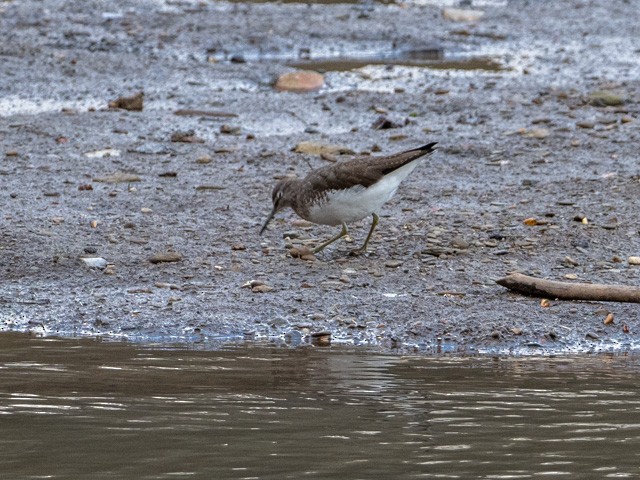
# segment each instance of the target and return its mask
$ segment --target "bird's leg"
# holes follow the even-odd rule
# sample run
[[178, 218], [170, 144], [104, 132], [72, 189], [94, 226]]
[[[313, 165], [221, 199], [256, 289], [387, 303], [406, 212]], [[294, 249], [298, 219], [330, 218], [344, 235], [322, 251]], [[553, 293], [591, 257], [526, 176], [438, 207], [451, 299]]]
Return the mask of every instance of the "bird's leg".
[[343, 221], [342, 225], [342, 229], [339, 234], [336, 235], [320, 245], [314, 248], [312, 251], [314, 254], [319, 252], [332, 243], [348, 234], [348, 232], [346, 224]]
[[379, 218], [377, 214], [376, 213], [372, 213], [372, 223], [368, 234], [363, 245], [359, 248], [351, 252], [352, 255], [357, 255], [365, 252], [367, 248], [370, 239], [374, 230], [378, 224], [379, 220]]

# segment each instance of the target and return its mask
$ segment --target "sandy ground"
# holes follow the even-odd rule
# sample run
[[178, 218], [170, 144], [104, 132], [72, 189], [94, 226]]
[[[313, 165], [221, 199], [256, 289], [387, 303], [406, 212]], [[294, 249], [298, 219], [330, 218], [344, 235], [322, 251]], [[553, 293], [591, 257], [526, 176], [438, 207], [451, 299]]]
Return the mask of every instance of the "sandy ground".
[[[485, 2], [483, 18], [475, 24], [446, 20], [439, 4], [363, 5], [240, 4], [184, 1], [77, 2], [24, 0], [0, 2], [0, 328], [52, 335], [103, 335], [143, 340], [217, 343], [221, 340], [258, 339], [306, 345], [312, 333], [331, 332], [333, 344], [365, 345], [400, 353], [477, 352], [521, 354], [635, 350], [640, 336], [638, 305], [550, 300], [550, 304], [507, 292], [494, 281], [511, 270], [558, 280], [638, 285], [640, 266], [628, 265], [628, 256], [640, 255], [638, 142], [640, 119], [640, 35], [635, 2], [584, 1], [542, 2]], [[352, 244], [339, 242], [310, 262], [290, 257], [289, 246], [311, 245], [336, 233], [333, 228], [305, 225], [291, 212], [280, 215], [262, 238], [257, 233], [270, 207], [274, 179], [328, 164], [326, 158], [292, 151], [302, 141], [339, 145], [358, 153], [388, 154], [435, 140], [440, 150], [412, 174], [381, 213], [381, 222], [366, 256], [347, 256], [368, 232], [367, 220], [351, 226]], [[441, 69], [381, 65], [326, 73], [323, 89], [306, 95], [274, 91], [272, 83], [300, 55], [321, 57], [435, 48], [457, 62], [489, 55], [501, 69]], [[144, 90], [144, 111], [108, 110], [109, 101]], [[192, 130], [202, 143], [171, 142], [172, 134]], [[175, 115], [180, 108], [228, 113], [235, 116]], [[169, 252], [179, 253], [179, 262], [151, 263], [150, 257]], [[382, 130], [371, 127], [382, 114], [399, 126]], [[90, 268], [82, 257], [104, 258], [107, 268]], [[609, 311], [615, 316], [612, 325], [602, 323]], [[246, 283], [267, 285], [253, 292]]]

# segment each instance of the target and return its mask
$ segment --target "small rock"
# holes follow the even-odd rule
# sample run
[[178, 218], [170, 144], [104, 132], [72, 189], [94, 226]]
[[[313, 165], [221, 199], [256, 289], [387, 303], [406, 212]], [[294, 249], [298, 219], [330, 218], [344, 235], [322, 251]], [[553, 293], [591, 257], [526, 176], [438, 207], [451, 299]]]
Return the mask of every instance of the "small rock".
[[212, 158], [208, 155], [202, 155], [196, 159], [196, 163], [201, 164], [207, 164], [211, 163]]
[[116, 157], [120, 156], [121, 151], [116, 149], [110, 148], [105, 149], [87, 152], [84, 155], [88, 158], [97, 158], [112, 157]]
[[241, 132], [241, 127], [224, 124], [220, 128], [220, 133], [224, 134], [233, 135], [239, 135]]
[[347, 147], [341, 145], [329, 144], [308, 141], [304, 141], [297, 144], [293, 149], [293, 152], [313, 155], [332, 154], [354, 154], [353, 150]]
[[322, 331], [320, 332], [315, 332], [311, 333], [311, 340], [314, 345], [321, 346], [326, 346], [330, 344], [331, 340], [331, 333], [326, 331]]
[[197, 136], [193, 130], [187, 131], [179, 131], [172, 134], [170, 138], [171, 142], [178, 143], [205, 143], [205, 140]]
[[281, 91], [286, 91], [300, 93], [308, 92], [320, 89], [324, 84], [324, 77], [320, 73], [313, 71], [296, 71], [283, 74], [275, 81], [274, 89]]
[[143, 207], [139, 210], [144, 214], [148, 214], [153, 213], [153, 210], [151, 208], [145, 207]]
[[113, 275], [116, 273], [115, 266], [114, 264], [108, 264], [103, 271], [104, 274], [107, 275]]
[[97, 253], [97, 248], [92, 246], [88, 246], [84, 248], [84, 252], [89, 254], [93, 254]]
[[605, 125], [617, 124], [617, 118], [608, 116], [605, 117], [600, 117], [597, 119], [598, 123]]
[[177, 262], [181, 261], [183, 257], [180, 253], [176, 252], [164, 252], [155, 254], [149, 258], [149, 261], [154, 264], [160, 263]]
[[594, 91], [589, 96], [589, 103], [594, 106], [599, 107], [612, 106], [616, 106], [623, 105], [624, 101], [623, 97], [615, 93], [608, 91]]
[[246, 246], [245, 245], [241, 243], [239, 243], [232, 245], [232, 247], [231, 247], [233, 251], [239, 251], [246, 250]]
[[378, 130], [388, 129], [401, 128], [403, 124], [393, 121], [385, 116], [379, 116], [373, 123], [371, 128]]
[[630, 256], [629, 255], [628, 260], [629, 265], [640, 265], [640, 256]]
[[312, 251], [305, 247], [292, 247], [292, 248], [288, 250], [289, 255], [294, 258], [300, 258], [301, 256], [311, 252]]
[[299, 345], [302, 341], [302, 333], [297, 330], [292, 330], [287, 332], [286, 332], [284, 336], [285, 342], [292, 345]]
[[385, 267], [390, 268], [396, 268], [402, 265], [403, 263], [402, 261], [398, 260], [389, 260], [385, 262]]
[[469, 248], [470, 244], [470, 243], [463, 238], [459, 236], [455, 236], [451, 241], [451, 246], [455, 248], [461, 249], [465, 249]]
[[522, 333], [522, 329], [517, 327], [513, 327], [515, 328], [511, 328], [511, 332], [515, 335], [521, 335]]
[[93, 181], [99, 183], [127, 183], [140, 182], [141, 178], [137, 175], [128, 173], [116, 173], [108, 176], [100, 177], [93, 178]]
[[269, 292], [273, 290], [273, 287], [264, 284], [250, 288], [253, 293], [265, 293]]
[[92, 268], [103, 269], [107, 266], [108, 262], [103, 258], [99, 257], [90, 257], [86, 258], [81, 258], [81, 259], [88, 267]]
[[577, 123], [576, 121], [576, 126], [580, 128], [587, 129], [592, 129], [596, 126], [595, 125], [593, 122], [585, 121], [578, 121]]
[[120, 97], [108, 103], [108, 107], [114, 109], [122, 109], [132, 111], [143, 111], [143, 105], [144, 93], [140, 92], [136, 94], [128, 97]]
[[578, 266], [581, 264], [575, 260], [571, 257], [569, 256], [565, 256], [563, 260], [563, 263], [571, 266]]
[[543, 139], [549, 136], [550, 135], [550, 131], [548, 129], [544, 128], [533, 128], [525, 134], [526, 137], [539, 139]]
[[609, 325], [613, 323], [614, 321], [614, 317], [613, 313], [609, 312], [605, 318], [603, 322], [605, 325]]
[[551, 306], [551, 302], [547, 299], [542, 299], [540, 302], [540, 306], [543, 308], [547, 308]]
[[443, 18], [450, 21], [457, 22], [476, 22], [480, 20], [485, 14], [485, 12], [480, 10], [466, 9], [448, 8], [444, 8], [442, 12]]
[[595, 332], [590, 331], [584, 336], [588, 339], [596, 340], [600, 338]]

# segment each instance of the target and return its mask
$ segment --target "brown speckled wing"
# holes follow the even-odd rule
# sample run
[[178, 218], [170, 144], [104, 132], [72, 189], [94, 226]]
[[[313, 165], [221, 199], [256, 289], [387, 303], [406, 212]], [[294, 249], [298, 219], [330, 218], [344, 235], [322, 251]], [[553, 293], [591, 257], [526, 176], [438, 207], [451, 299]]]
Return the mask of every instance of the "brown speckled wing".
[[310, 172], [304, 180], [312, 185], [317, 190], [333, 190], [350, 188], [356, 185], [368, 187], [375, 183], [383, 176], [423, 156], [433, 152], [436, 143], [431, 143], [421, 147], [385, 157], [360, 157], [344, 162], [338, 163]]
[[327, 191], [347, 189], [359, 185], [366, 188], [372, 185], [385, 175], [425, 155], [433, 153], [436, 143], [431, 143], [421, 147], [389, 156], [377, 157], [365, 156], [327, 166], [310, 172], [302, 181], [304, 187], [299, 190], [294, 208], [299, 215], [306, 219], [310, 206], [325, 198]]

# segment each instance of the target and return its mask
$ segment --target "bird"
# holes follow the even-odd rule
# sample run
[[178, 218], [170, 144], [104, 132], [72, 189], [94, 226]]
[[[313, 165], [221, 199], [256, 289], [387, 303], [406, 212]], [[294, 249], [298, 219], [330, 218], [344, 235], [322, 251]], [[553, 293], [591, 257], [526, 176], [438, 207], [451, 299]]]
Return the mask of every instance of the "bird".
[[340, 162], [310, 171], [304, 178], [284, 178], [277, 182], [272, 192], [273, 207], [261, 228], [260, 235], [262, 235], [275, 214], [289, 206], [302, 218], [313, 223], [332, 226], [341, 225], [341, 232], [312, 249], [313, 254], [320, 252], [329, 245], [348, 234], [347, 224], [372, 215], [372, 222], [369, 232], [362, 246], [350, 253], [355, 255], [366, 252], [372, 234], [379, 222], [378, 214], [382, 206], [393, 197], [400, 184], [426, 157], [434, 152], [437, 141], [422, 146], [387, 156], [361, 156], [344, 162]]

